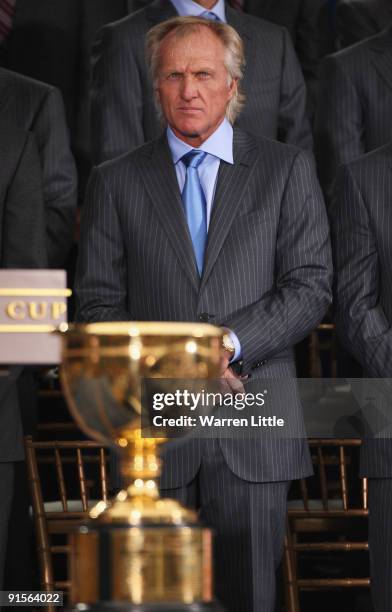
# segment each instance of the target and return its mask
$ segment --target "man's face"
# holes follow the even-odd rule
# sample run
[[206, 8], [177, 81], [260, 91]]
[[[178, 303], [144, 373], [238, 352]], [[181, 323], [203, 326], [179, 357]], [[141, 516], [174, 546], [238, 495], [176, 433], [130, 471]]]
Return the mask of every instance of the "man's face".
[[172, 35], [168, 35], [161, 45], [161, 51], [157, 92], [164, 117], [176, 135], [193, 147], [197, 147], [213, 133], [224, 119], [228, 102], [232, 97], [237, 86], [236, 80], [229, 85], [228, 73], [224, 63], [225, 50], [223, 44], [215, 34], [206, 27], [200, 27], [198, 31], [178, 40]]

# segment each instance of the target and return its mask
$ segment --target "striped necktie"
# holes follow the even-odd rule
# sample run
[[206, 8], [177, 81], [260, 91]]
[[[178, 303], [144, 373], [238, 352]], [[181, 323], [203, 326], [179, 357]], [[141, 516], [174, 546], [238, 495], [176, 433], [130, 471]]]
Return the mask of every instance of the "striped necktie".
[[182, 194], [182, 200], [189, 229], [194, 249], [199, 275], [202, 276], [205, 249], [207, 237], [207, 213], [205, 196], [200, 181], [198, 172], [198, 168], [206, 156], [205, 152], [193, 149], [183, 156], [181, 160], [186, 167], [186, 178]]
[[8, 37], [12, 29], [16, 0], [0, 0], [0, 44], [2, 44]]

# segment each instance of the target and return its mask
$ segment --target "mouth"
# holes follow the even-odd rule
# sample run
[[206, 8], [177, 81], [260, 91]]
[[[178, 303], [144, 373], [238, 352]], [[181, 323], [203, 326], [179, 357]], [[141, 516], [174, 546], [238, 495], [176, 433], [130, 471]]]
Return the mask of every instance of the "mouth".
[[179, 107], [178, 109], [180, 112], [188, 114], [188, 113], [192, 114], [193, 113], [198, 113], [202, 112], [202, 109], [198, 108], [190, 107]]

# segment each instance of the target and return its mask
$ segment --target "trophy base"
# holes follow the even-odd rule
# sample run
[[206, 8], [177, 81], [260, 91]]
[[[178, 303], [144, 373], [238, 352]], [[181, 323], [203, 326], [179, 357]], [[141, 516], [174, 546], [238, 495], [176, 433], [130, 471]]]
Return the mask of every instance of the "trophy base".
[[178, 603], [160, 603], [142, 604], [136, 605], [131, 603], [121, 602], [98, 602], [92, 605], [81, 604], [77, 604], [70, 609], [69, 612], [155, 612], [225, 612], [223, 608], [217, 601], [206, 603], [194, 603], [190, 604]]

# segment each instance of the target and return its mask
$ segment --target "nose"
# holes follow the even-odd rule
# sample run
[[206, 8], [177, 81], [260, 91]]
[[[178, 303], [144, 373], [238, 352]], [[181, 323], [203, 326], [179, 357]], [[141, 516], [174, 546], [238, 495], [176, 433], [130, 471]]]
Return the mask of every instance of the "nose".
[[192, 75], [185, 75], [181, 83], [181, 95], [184, 100], [188, 101], [193, 99], [198, 96], [196, 83], [192, 77]]

